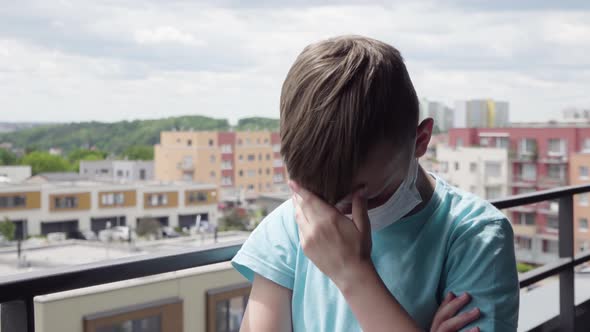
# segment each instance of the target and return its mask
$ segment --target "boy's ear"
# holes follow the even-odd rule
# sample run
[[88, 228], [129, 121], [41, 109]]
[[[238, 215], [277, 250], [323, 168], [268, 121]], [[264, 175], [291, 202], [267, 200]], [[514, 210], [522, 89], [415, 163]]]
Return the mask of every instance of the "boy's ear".
[[416, 138], [416, 142], [415, 157], [418, 158], [422, 157], [426, 152], [431, 138], [434, 122], [432, 118], [426, 118], [418, 125], [417, 129]]

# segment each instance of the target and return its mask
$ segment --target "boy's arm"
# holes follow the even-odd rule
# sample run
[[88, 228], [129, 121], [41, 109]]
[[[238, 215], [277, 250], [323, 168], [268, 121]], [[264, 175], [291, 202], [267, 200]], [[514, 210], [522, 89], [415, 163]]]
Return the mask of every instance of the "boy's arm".
[[292, 331], [291, 313], [291, 305], [292, 291], [256, 274], [252, 287], [247, 306], [240, 330], [242, 332], [269, 331], [284, 332], [288, 332]]
[[451, 244], [445, 265], [445, 275], [441, 281], [440, 296], [449, 292], [459, 293], [468, 292], [472, 297], [471, 303], [462, 310], [467, 311], [477, 306], [481, 311], [481, 318], [476, 322], [482, 331], [516, 331], [518, 319], [519, 299], [519, 286], [515, 260], [512, 228], [508, 220], [502, 219], [491, 221], [481, 221], [458, 226], [458, 235]]

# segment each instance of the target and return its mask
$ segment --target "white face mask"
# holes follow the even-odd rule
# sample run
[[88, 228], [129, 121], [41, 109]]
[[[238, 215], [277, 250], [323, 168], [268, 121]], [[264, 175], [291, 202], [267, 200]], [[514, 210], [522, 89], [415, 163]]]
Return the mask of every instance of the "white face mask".
[[410, 162], [408, 173], [406, 177], [394, 194], [383, 204], [375, 208], [368, 210], [368, 214], [370, 221], [372, 231], [378, 231], [399, 220], [411, 211], [422, 202], [422, 199], [416, 185], [418, 170], [418, 163], [416, 158], [412, 158]]

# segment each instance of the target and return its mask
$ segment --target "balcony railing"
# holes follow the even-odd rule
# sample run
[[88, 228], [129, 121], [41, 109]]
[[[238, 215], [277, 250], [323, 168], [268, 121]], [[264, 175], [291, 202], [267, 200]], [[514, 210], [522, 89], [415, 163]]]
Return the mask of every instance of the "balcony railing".
[[[38, 295], [47, 294], [159, 274], [231, 260], [241, 246], [241, 241], [227, 244], [163, 253], [142, 255], [138, 257], [126, 258], [81, 265], [0, 277], [0, 303], [2, 303], [2, 331], [10, 331], [29, 332], [34, 331], [34, 307], [33, 298]], [[520, 287], [525, 288], [549, 277], [559, 275], [560, 292], [559, 296], [560, 302], [560, 331], [575, 331], [574, 274], [574, 267], [590, 260], [590, 253], [574, 256], [573, 207], [573, 195], [590, 191], [590, 185], [566, 187], [520, 195], [491, 201], [497, 208], [504, 209], [551, 200], [559, 200], [559, 257], [556, 261], [523, 274], [519, 278]]]

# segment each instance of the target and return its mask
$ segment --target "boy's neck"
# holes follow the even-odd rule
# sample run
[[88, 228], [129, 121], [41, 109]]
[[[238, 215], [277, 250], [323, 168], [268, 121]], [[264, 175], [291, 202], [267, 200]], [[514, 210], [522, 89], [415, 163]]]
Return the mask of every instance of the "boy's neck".
[[433, 194], [435, 189], [436, 183], [435, 179], [431, 176], [419, 165], [418, 172], [416, 182], [416, 186], [422, 198], [422, 202], [405, 216], [410, 216], [415, 214], [422, 210], [426, 206], [430, 200]]

